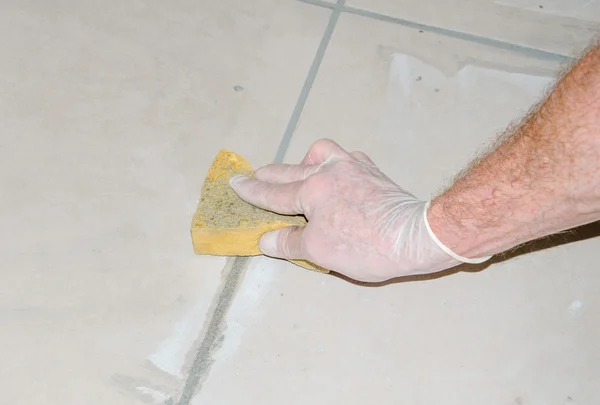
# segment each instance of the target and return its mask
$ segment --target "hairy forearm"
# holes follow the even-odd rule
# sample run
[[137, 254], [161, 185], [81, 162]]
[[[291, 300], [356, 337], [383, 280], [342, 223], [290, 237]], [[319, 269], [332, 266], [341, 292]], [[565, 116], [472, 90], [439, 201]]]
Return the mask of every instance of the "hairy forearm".
[[528, 241], [600, 219], [600, 45], [593, 49], [559, 81], [546, 100], [529, 114], [519, 126], [508, 131], [500, 145], [473, 165], [445, 192], [433, 200], [427, 215], [433, 231], [444, 244], [461, 256], [476, 257], [498, 253]]

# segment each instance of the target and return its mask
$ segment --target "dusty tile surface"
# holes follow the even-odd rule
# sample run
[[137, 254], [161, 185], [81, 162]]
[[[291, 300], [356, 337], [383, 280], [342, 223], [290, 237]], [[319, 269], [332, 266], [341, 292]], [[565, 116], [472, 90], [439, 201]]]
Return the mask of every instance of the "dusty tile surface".
[[296, 2], [261, 1], [247, 2], [4, 2], [0, 7], [0, 35], [2, 39], [0, 66], [0, 247], [2, 278], [0, 289], [0, 359], [0, 384], [3, 404], [101, 404], [174, 403], [185, 380], [189, 362], [220, 283], [224, 259], [194, 256], [188, 228], [206, 170], [220, 147], [232, 148], [257, 163], [272, 160], [328, 20], [326, 11]]
[[[379, 287], [360, 286], [335, 277], [308, 272], [285, 262], [261, 258], [252, 261], [229, 313], [223, 345], [216, 353], [211, 371], [194, 401], [194, 405], [246, 403], [277, 404], [475, 404], [588, 404], [600, 397], [597, 381], [600, 374], [600, 330], [596, 327], [600, 309], [600, 286], [596, 281], [597, 239], [588, 239], [513, 257], [490, 265], [481, 271], [464, 272], [440, 278], [412, 279]], [[335, 139], [348, 149], [366, 151], [390, 177], [421, 198], [429, 198], [474, 156], [475, 152], [538, 99], [560, 68], [557, 62], [535, 59], [344, 14], [340, 19], [285, 161], [297, 163], [313, 141], [324, 135]]]
[[569, 56], [580, 53], [592, 39], [600, 34], [600, 17], [598, 1], [579, 0], [570, 2], [515, 0], [501, 1], [483, 0], [418, 1], [406, 0], [347, 0], [348, 5], [369, 10], [403, 19], [510, 43], [522, 46], [530, 47]]

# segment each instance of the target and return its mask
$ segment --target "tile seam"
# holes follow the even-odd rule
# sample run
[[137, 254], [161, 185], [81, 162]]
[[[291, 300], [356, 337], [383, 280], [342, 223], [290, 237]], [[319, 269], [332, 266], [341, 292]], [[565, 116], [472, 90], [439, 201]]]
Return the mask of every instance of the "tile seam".
[[[183, 405], [189, 405], [194, 396], [201, 387], [201, 380], [208, 372], [213, 361], [211, 357], [213, 348], [218, 341], [222, 332], [223, 321], [234, 297], [236, 290], [249, 261], [249, 257], [235, 257], [226, 266], [231, 266], [230, 270], [227, 275], [223, 286], [216, 300], [216, 304], [210, 316], [210, 321], [190, 369], [178, 404]], [[291, 116], [285, 129], [274, 159], [274, 163], [282, 163], [294, 133], [296, 127], [326, 51], [341, 12], [334, 7], [316, 52]], [[340, 6], [344, 4], [345, 0], [338, 0], [334, 6]]]
[[225, 280], [223, 287], [220, 291], [215, 307], [211, 314], [211, 319], [203, 337], [195, 358], [190, 369], [178, 404], [181, 405], [188, 405], [201, 385], [201, 379], [209, 370], [212, 363], [211, 353], [213, 348], [220, 336], [222, 331], [222, 322], [233, 299], [234, 293], [243, 272], [249, 260], [247, 257], [237, 257], [229, 260], [225, 268], [231, 266]]
[[448, 37], [460, 39], [466, 41], [522, 54], [539, 59], [566, 62], [572, 61], [573, 57], [566, 55], [547, 51], [536, 48], [526, 46], [469, 33], [440, 27], [432, 25], [395, 17], [363, 9], [345, 5], [339, 5], [320, 0], [296, 0], [298, 1], [316, 6], [340, 11], [340, 13], [346, 13], [361, 16], [367, 18], [415, 29], [420, 29]]
[[332, 13], [310, 68], [291, 116], [286, 127], [275, 156], [273, 163], [282, 163], [298, 123], [307, 99], [315, 80], [320, 66], [332, 36], [334, 30], [340, 15], [340, 8], [344, 6], [346, 0], [338, 0], [331, 9]]

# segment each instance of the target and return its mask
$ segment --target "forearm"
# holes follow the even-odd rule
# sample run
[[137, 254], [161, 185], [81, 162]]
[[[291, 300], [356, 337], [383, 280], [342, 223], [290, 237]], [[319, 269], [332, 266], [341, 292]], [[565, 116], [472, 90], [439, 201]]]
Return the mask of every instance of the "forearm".
[[443, 243], [458, 254], [467, 257], [477, 257], [497, 253], [531, 240], [600, 219], [600, 46], [589, 52], [574, 68], [559, 81], [549, 97], [514, 130], [510, 130], [506, 140], [490, 153], [471, 167], [452, 187], [432, 201], [427, 216], [433, 231]]

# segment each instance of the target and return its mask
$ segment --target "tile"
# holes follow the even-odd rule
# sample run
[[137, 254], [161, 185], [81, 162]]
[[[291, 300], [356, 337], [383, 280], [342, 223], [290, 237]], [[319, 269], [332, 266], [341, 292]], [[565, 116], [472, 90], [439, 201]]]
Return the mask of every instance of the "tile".
[[560, 0], [547, 0], [543, 1], [529, 0], [496, 0], [494, 3], [513, 7], [530, 11], [552, 15], [567, 17], [583, 20], [600, 22], [600, 1], [596, 0], [582, 0], [565, 2]]
[[[252, 260], [227, 318], [222, 347], [214, 354], [212, 369], [195, 398], [193, 405], [248, 403], [273, 404], [473, 404], [539, 404], [592, 403], [600, 394], [596, 376], [600, 375], [600, 331], [595, 326], [600, 315], [600, 285], [595, 282], [597, 240], [590, 239], [516, 256], [478, 271], [461, 272], [447, 277], [422, 276], [379, 287], [357, 285], [333, 276], [313, 273], [277, 260], [262, 258]], [[472, 158], [476, 150], [536, 101], [560, 68], [555, 62], [539, 60], [353, 16], [344, 15], [340, 18], [285, 161], [297, 163], [312, 142], [323, 135], [334, 138], [347, 148], [366, 151], [397, 183], [426, 199]]]
[[[299, 162], [312, 143], [323, 136], [338, 140], [347, 150], [363, 150], [398, 182], [421, 198], [428, 198], [437, 192], [472, 159], [476, 151], [492, 141], [514, 120], [519, 118], [533, 105], [563, 66], [557, 61], [534, 58], [465, 41], [346, 14], [341, 17], [319, 72], [286, 157], [287, 162]], [[426, 175], [414, 176], [416, 168], [426, 171]]]
[[529, 0], [486, 1], [474, 0], [429, 1], [393, 0], [347, 0], [347, 5], [411, 21], [457, 31], [568, 56], [578, 55], [600, 32], [600, 13], [594, 13], [598, 8], [598, 1], [577, 0], [573, 2], [545, 1], [534, 2]]
[[329, 18], [329, 11], [296, 2], [261, 0], [253, 2], [118, 2], [4, 2], [0, 7], [0, 34], [3, 38], [0, 63], [0, 252], [2, 272], [0, 291], [0, 343], [2, 402], [48, 404], [120, 404], [176, 402], [222, 277], [223, 258], [194, 256], [188, 228], [207, 169], [220, 147], [232, 148], [257, 163], [272, 160]]

